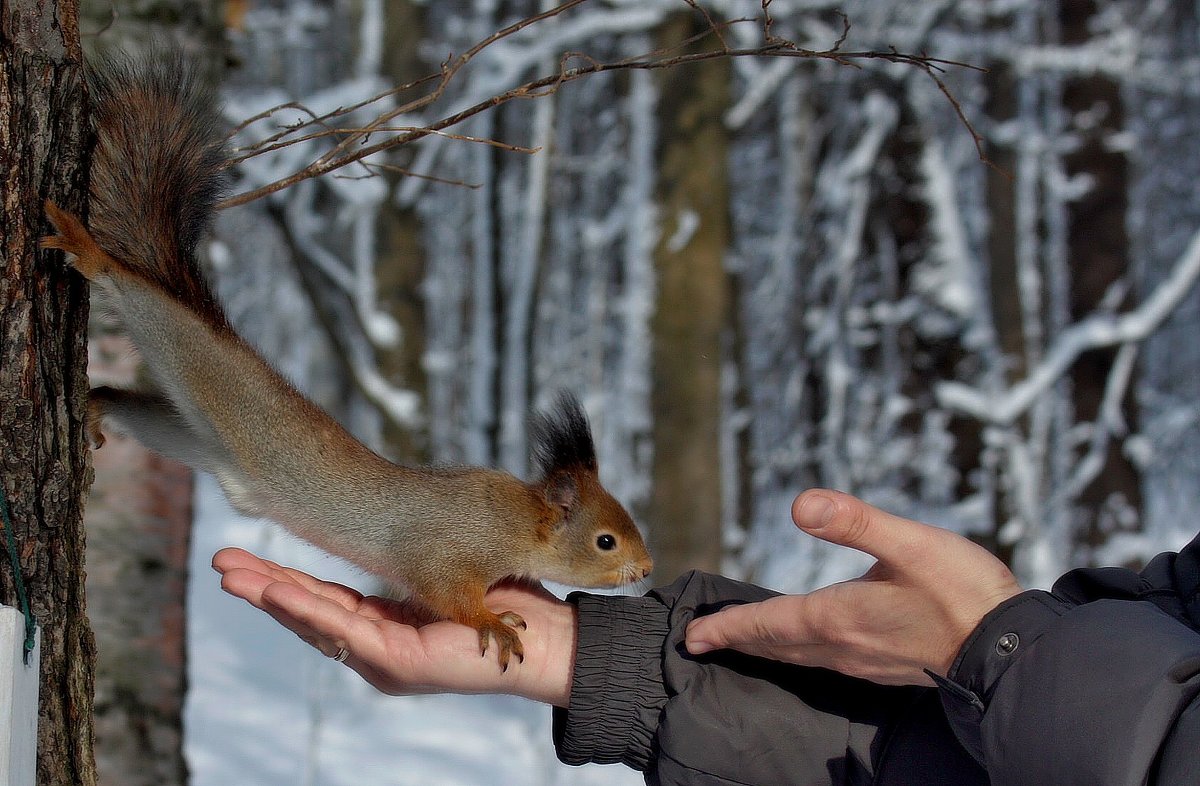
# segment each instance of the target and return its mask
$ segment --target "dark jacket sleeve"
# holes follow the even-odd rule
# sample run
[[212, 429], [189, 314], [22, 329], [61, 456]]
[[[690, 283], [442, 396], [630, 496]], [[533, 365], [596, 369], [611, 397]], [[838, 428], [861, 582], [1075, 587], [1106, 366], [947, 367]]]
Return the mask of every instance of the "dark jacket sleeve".
[[957, 742], [933, 689], [879, 686], [824, 670], [786, 665], [724, 651], [693, 659], [683, 648], [684, 630], [691, 619], [729, 604], [757, 601], [773, 595], [769, 590], [702, 573], [689, 573], [673, 584], [640, 598], [572, 595], [579, 611], [579, 640], [569, 709], [555, 710], [554, 739], [560, 760], [570, 764], [621, 762], [644, 772], [649, 784], [685, 784], [689, 786], [815, 784], [876, 784], [896, 786], [937, 783], [987, 784], [986, 776]]
[[1177, 554], [1160, 555], [1142, 572], [1110, 568], [1077, 570], [1063, 576], [1050, 592], [1032, 591], [1016, 596], [989, 613], [964, 645], [941, 687], [947, 714], [963, 745], [985, 766], [994, 786], [1010, 784], [1085, 784], [1092, 786], [1200, 783], [1200, 635], [1197, 631], [1198, 541]]

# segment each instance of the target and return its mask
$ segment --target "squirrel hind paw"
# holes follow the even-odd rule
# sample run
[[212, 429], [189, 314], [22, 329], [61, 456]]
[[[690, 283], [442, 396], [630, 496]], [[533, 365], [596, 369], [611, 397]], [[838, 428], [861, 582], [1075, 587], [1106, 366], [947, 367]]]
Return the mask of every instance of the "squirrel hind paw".
[[100, 398], [93, 389], [89, 397], [87, 407], [86, 427], [88, 436], [92, 449], [99, 449], [105, 444], [106, 438], [102, 431], [102, 424], [104, 412]]
[[71, 213], [60, 208], [51, 201], [46, 201], [45, 208], [47, 215], [57, 234], [42, 237], [38, 243], [42, 249], [56, 249], [62, 251], [70, 256], [69, 263], [91, 281], [104, 274], [111, 266], [112, 260], [99, 246], [78, 217]]
[[93, 450], [98, 450], [106, 444], [106, 438], [101, 429], [99, 422], [90, 419], [87, 425], [87, 432], [90, 445]]
[[62, 250], [67, 253], [77, 254], [92, 241], [90, 236], [80, 220], [73, 214], [60, 208], [51, 201], [47, 200], [44, 204], [46, 214], [56, 233], [42, 237], [39, 244], [42, 248]]
[[510, 611], [498, 616], [494, 615], [491, 619], [481, 620], [475, 626], [479, 634], [481, 656], [486, 656], [489, 644], [489, 638], [495, 639], [497, 647], [499, 665], [503, 671], [507, 671], [511, 658], [515, 656], [518, 662], [522, 662], [524, 657], [523, 645], [515, 628], [526, 629], [526, 624], [520, 616]]

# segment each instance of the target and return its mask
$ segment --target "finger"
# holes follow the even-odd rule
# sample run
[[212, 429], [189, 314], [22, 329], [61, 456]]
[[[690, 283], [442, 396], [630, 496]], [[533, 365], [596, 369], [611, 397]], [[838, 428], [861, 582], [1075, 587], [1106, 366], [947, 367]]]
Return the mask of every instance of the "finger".
[[[242, 570], [257, 572], [271, 581], [282, 581], [294, 583], [318, 595], [334, 600], [351, 611], [356, 610], [363, 601], [363, 595], [354, 589], [338, 583], [318, 579], [303, 571], [287, 567], [237, 548], [225, 548], [215, 554], [212, 561], [214, 569], [223, 574], [233, 571]], [[242, 585], [246, 577], [239, 577], [238, 585]], [[222, 587], [228, 590], [226, 582], [222, 580]]]
[[829, 490], [819, 489], [806, 491], [798, 496], [792, 505], [792, 517], [797, 526], [805, 532], [823, 540], [865, 552], [885, 562], [897, 562], [926, 551], [930, 538], [948, 534], [938, 528], [889, 514], [847, 494]]
[[261, 595], [261, 608], [277, 621], [331, 658], [344, 646], [354, 656], [371, 658], [378, 655], [379, 639], [376, 627], [333, 600], [316, 595], [303, 588], [287, 582], [275, 582], [263, 588]]
[[306, 583], [300, 578], [308, 575], [300, 571], [283, 566], [276, 562], [253, 554], [239, 548], [229, 547], [219, 551], [213, 556], [212, 565], [215, 570], [220, 573], [236, 569], [253, 570], [281, 581], [294, 581], [298, 583]]
[[[236, 568], [227, 571], [222, 577], [222, 589], [247, 601], [261, 610], [265, 611], [290, 630], [294, 632], [307, 642], [314, 645], [318, 635], [311, 627], [302, 624], [284, 608], [269, 603], [265, 596], [268, 587], [282, 584], [262, 573], [255, 570]], [[293, 590], [311, 595], [301, 588], [284, 583]], [[296, 602], [292, 597], [291, 602]]]
[[823, 643], [817, 606], [806, 596], [782, 596], [759, 602], [733, 606], [692, 621], [686, 629], [686, 647], [691, 654], [700, 654], [721, 648], [731, 648], [751, 654], [763, 654], [781, 647], [794, 647]]
[[262, 608], [261, 596], [263, 589], [275, 580], [270, 577], [254, 570], [238, 568], [228, 570], [222, 574], [220, 585], [223, 591], [245, 600], [258, 608]]
[[283, 566], [273, 561], [258, 556], [239, 548], [229, 547], [219, 551], [213, 556], [212, 565], [215, 571], [223, 574], [229, 571], [242, 569], [254, 571], [277, 580], [286, 581], [295, 580], [291, 573], [300, 574], [300, 572]]
[[336, 602], [349, 611], [357, 610], [365, 597], [361, 593], [354, 589], [336, 582], [322, 580], [296, 569], [284, 567], [276, 567], [277, 575], [282, 575], [284, 579], [297, 585], [315, 594]]
[[212, 559], [212, 566], [217, 572], [222, 573], [235, 568], [245, 568], [252, 569], [264, 567], [264, 560], [242, 549], [234, 547], [225, 547], [215, 553]]
[[[289, 580], [277, 581], [257, 570], [232, 567], [222, 577], [222, 587], [233, 594], [244, 598], [327, 657], [334, 658], [345, 648], [347, 655], [342, 662], [378, 688], [388, 692], [401, 692], [402, 687], [411, 690], [411, 675], [415, 674], [413, 653], [420, 651], [417, 631], [406, 624], [403, 607], [380, 598], [371, 597], [364, 599], [364, 608], [374, 601], [381, 605], [377, 615], [349, 609], [337, 602], [313, 593]], [[399, 624], [388, 627], [395, 651], [389, 656], [384, 634], [376, 623], [388, 620]], [[398, 674], [404, 674], [406, 678], [399, 681]]]

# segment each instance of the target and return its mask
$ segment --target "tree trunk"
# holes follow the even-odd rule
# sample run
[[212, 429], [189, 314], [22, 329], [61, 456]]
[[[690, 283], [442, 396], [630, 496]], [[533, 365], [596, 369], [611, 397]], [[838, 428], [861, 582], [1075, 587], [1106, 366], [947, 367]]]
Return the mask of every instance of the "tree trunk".
[[[1078, 138], [1078, 148], [1062, 158], [1067, 177], [1089, 179], [1093, 184], [1087, 193], [1067, 205], [1069, 257], [1071, 261], [1071, 318], [1076, 321], [1100, 309], [1111, 287], [1129, 274], [1129, 239], [1126, 228], [1129, 165], [1125, 153], [1111, 148], [1109, 141], [1125, 128], [1122, 86], [1112, 78], [1098, 74], [1064, 80], [1062, 102], [1071, 118], [1098, 117], [1093, 125], [1070, 129]], [[1074, 535], [1084, 549], [1098, 547], [1115, 534], [1141, 529], [1141, 475], [1118, 438], [1109, 443], [1102, 470], [1079, 496], [1081, 531]], [[1117, 355], [1116, 347], [1084, 353], [1071, 371], [1072, 399], [1077, 421], [1097, 422], [1100, 418], [1110, 372]], [[1069, 46], [1082, 46], [1089, 42], [1089, 26], [1098, 12], [1092, 3], [1081, 0], [1063, 0], [1059, 7], [1062, 43]], [[1136, 433], [1137, 412], [1132, 394], [1128, 392], [1120, 403], [1121, 417], [1129, 428]]]
[[[86, 127], [76, 0], [5, 0], [0, 11], [0, 158], [6, 171], [0, 189], [3, 218], [2, 276], [0, 280], [0, 482], [12, 514], [19, 564], [41, 632], [38, 782], [47, 786], [94, 785], [92, 714], [94, 643], [85, 613], [81, 500], [91, 478], [84, 433], [86, 290], [82, 280], [63, 266], [60, 256], [37, 251], [37, 240], [46, 228], [42, 205], [47, 198], [77, 211], [84, 203]], [[0, 570], [0, 601], [17, 606], [13, 573], [6, 558]]]
[[[421, 222], [415, 208], [399, 208], [393, 200], [386, 200], [380, 208], [380, 233], [377, 269], [377, 284], [382, 307], [398, 321], [403, 339], [394, 351], [380, 354], [380, 371], [390, 379], [400, 380], [411, 390], [426, 391], [428, 387], [422, 362], [426, 345], [425, 331], [426, 319], [424, 304], [418, 293], [426, 276], [425, 254], [421, 244]], [[428, 69], [418, 56], [425, 27], [422, 7], [414, 2], [394, 0], [387, 6], [385, 40], [384, 76], [393, 84], [406, 84], [425, 75]], [[428, 462], [430, 458], [427, 440], [410, 429], [402, 429], [389, 421], [385, 426], [384, 439], [392, 454], [403, 462]], [[396, 175], [389, 178], [393, 192]]]
[[[719, 571], [722, 552], [720, 474], [721, 338], [728, 325], [730, 281], [724, 267], [724, 253], [729, 244], [727, 162], [727, 137], [722, 114], [729, 104], [729, 64], [719, 60], [698, 66], [663, 72], [659, 193], [662, 233], [655, 255], [659, 291], [653, 325], [654, 387], [652, 397], [654, 450], [654, 485], [650, 504], [652, 549], [656, 559], [656, 574], [669, 579], [690, 568]], [[658, 43], [673, 46], [695, 34], [694, 19], [680, 16], [669, 21]]]

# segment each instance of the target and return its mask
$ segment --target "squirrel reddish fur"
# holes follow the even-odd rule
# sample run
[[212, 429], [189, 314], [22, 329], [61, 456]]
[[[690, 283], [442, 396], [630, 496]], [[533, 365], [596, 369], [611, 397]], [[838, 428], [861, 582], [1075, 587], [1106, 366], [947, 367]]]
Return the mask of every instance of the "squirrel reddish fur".
[[360, 443], [277, 373], [232, 328], [196, 264], [195, 247], [213, 214], [226, 158], [213, 94], [182, 62], [157, 59], [106, 64], [90, 75], [92, 112], [97, 138], [91, 173], [89, 226], [50, 203], [45, 208], [58, 234], [43, 239], [44, 247], [64, 250], [75, 269], [106, 292], [150, 370], [156, 388], [150, 392], [95, 388], [89, 396], [90, 433], [100, 447], [99, 422], [135, 437], [148, 447], [215, 475], [232, 504], [245, 514], [273, 519], [298, 536], [385, 579], [404, 585], [437, 616], [467, 625], [478, 631], [482, 655], [495, 638], [501, 668], [524, 652], [516, 629], [525, 623], [513, 612], [497, 615], [484, 606], [484, 592], [505, 577], [544, 579], [582, 587], [613, 587], [643, 579], [653, 563], [629, 514], [601, 485], [588, 421], [575, 397], [561, 393], [553, 410], [533, 420], [535, 481], [526, 483], [506, 472], [476, 467], [409, 467], [393, 464]]

